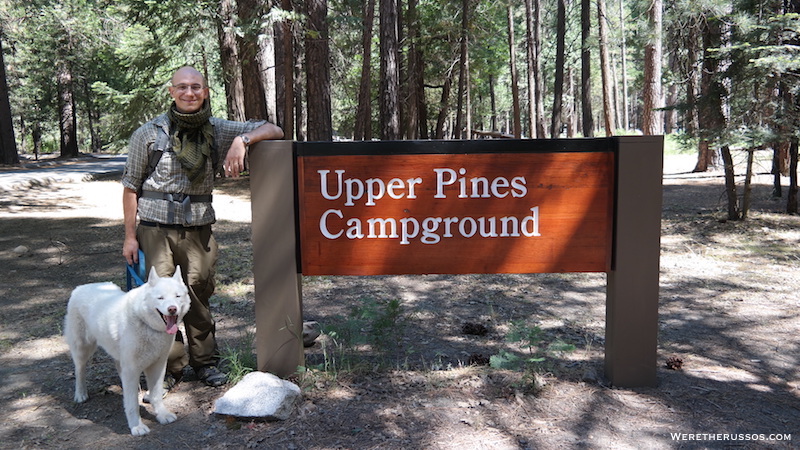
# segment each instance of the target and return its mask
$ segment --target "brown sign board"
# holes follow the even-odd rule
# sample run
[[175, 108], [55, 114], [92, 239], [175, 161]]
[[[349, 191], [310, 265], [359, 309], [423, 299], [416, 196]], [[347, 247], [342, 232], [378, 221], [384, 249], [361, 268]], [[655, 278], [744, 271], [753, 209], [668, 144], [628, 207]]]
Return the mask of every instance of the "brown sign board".
[[298, 157], [299, 234], [301, 245], [301, 272], [305, 275], [346, 275], [601, 272], [610, 271], [614, 181], [614, 153], [609, 151], [518, 152], [511, 153], [314, 155]]
[[[656, 385], [663, 148], [662, 136], [627, 136], [602, 139], [355, 142], [315, 143], [283, 141], [259, 142], [250, 151], [255, 298], [258, 368], [286, 378], [304, 364], [302, 333], [302, 275], [340, 274], [606, 271], [605, 375], [618, 388]], [[388, 231], [373, 230], [374, 238], [368, 238], [370, 218], [394, 219], [396, 238]], [[423, 223], [440, 226], [425, 237]], [[450, 235], [446, 236], [446, 217], [450, 219]], [[484, 237], [480, 230], [481, 217], [484, 225]], [[420, 224], [418, 233], [411, 225]], [[490, 219], [495, 218], [493, 234]]]

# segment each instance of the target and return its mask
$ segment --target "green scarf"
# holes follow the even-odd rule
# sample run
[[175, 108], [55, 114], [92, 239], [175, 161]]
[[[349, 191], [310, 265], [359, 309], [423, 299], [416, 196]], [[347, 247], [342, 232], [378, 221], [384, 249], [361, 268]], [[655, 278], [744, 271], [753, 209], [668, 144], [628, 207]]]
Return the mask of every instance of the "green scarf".
[[205, 100], [202, 108], [198, 112], [188, 114], [179, 112], [174, 103], [167, 113], [172, 125], [172, 136], [173, 150], [178, 160], [185, 171], [192, 185], [202, 184], [208, 158], [212, 156], [213, 134], [213, 127], [210, 122], [211, 112], [210, 102]]

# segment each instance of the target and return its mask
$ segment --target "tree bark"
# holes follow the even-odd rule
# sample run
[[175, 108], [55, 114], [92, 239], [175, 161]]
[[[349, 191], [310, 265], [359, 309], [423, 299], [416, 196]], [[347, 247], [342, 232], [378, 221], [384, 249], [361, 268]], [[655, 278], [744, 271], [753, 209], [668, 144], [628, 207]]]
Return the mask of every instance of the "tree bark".
[[525, 0], [526, 20], [526, 50], [528, 101], [528, 126], [530, 138], [534, 139], [538, 137], [537, 122], [536, 97], [536, 69], [535, 65], [536, 59], [534, 37], [534, 25], [533, 0]]
[[222, 79], [225, 89], [227, 109], [227, 116], [229, 120], [243, 121], [247, 119], [244, 110], [244, 93], [238, 47], [234, 30], [235, 24], [235, 7], [232, 0], [221, 0], [219, 7], [219, 19], [217, 28], [220, 51], [220, 58], [222, 70]]
[[521, 125], [521, 115], [519, 97], [518, 77], [516, 59], [515, 33], [514, 28], [514, 21], [512, 4], [509, 2], [507, 6], [508, 32], [509, 61], [511, 78], [512, 90], [513, 126], [513, 133], [515, 138], [520, 139], [522, 134]]
[[417, 9], [418, 0], [408, 0], [408, 11], [407, 15], [408, 29], [408, 106], [406, 114], [406, 138], [411, 139], [428, 139], [427, 124], [427, 110], [425, 102], [424, 85], [424, 63], [421, 50], [418, 44], [420, 25]]
[[400, 139], [401, 133], [399, 109], [400, 105], [399, 92], [400, 85], [399, 76], [399, 45], [397, 5], [397, 0], [379, 0], [380, 18], [380, 51], [381, 61], [380, 70], [381, 74], [380, 91], [380, 110], [381, 140], [395, 140]]
[[305, 37], [307, 98], [307, 105], [308, 123], [307, 128], [308, 140], [315, 141], [331, 141], [333, 137], [331, 109], [329, 39], [327, 19], [328, 0], [306, 0], [306, 7], [308, 15], [308, 22]]
[[735, 179], [734, 165], [732, 155], [729, 146], [725, 145], [721, 147], [721, 152], [724, 166], [726, 195], [728, 200], [728, 220], [741, 220], [743, 217], [741, 207], [739, 203], [737, 189]]
[[[594, 120], [592, 111], [591, 88], [591, 54], [589, 41], [591, 27], [590, 0], [581, 0], [581, 7], [581, 100], [582, 122], [582, 129], [584, 137], [594, 137]], [[557, 27], [560, 41], [559, 43], [563, 48], [563, 42], [561, 42], [564, 25], [559, 17]], [[564, 7], [563, 0], [559, 0], [559, 15]], [[557, 89], [559, 84], [557, 81], [556, 87]], [[558, 135], [554, 134], [551, 136], [555, 137]], [[562, 57], [562, 66], [563, 64], [563, 55]]]
[[622, 120], [621, 124], [626, 131], [630, 129], [630, 121], [629, 123], [630, 113], [628, 88], [627, 67], [627, 51], [625, 25], [624, 12], [624, 2], [620, 0], [619, 5], [619, 22], [621, 30], [621, 39], [620, 48], [621, 53], [620, 57], [621, 61], [622, 97], [622, 110], [621, 114]]
[[245, 116], [249, 119], [268, 119], [266, 100], [266, 96], [261, 78], [260, 49], [258, 42], [258, 37], [261, 30], [260, 17], [263, 10], [263, 0], [237, 0], [238, 13], [243, 31], [243, 35], [238, 38], [244, 97]]
[[[276, 124], [283, 128], [285, 139], [290, 140], [294, 139], [294, 51], [293, 22], [287, 17], [281, 22], [275, 24], [276, 48], [275, 54], [276, 66], [276, 97], [277, 111]], [[281, 8], [289, 15], [293, 9], [291, 0], [281, 0]]]
[[709, 18], [703, 21], [701, 27], [704, 51], [701, 76], [700, 97], [698, 101], [698, 125], [700, 133], [698, 162], [695, 172], [706, 171], [713, 160], [715, 153], [711, 146], [713, 142], [713, 133], [720, 133], [725, 126], [726, 120], [722, 101], [726, 95], [726, 90], [719, 78], [719, 61], [716, 55], [711, 54], [710, 50], [721, 47], [722, 41], [722, 35], [719, 20]]
[[644, 135], [653, 135], [663, 133], [663, 113], [656, 110], [662, 107], [661, 77], [662, 69], [662, 28], [663, 6], [662, 0], [652, 0], [650, 5], [649, 16], [650, 29], [653, 34], [651, 38], [645, 46], [644, 66], [643, 106], [642, 131]]
[[469, 0], [462, 0], [462, 13], [460, 47], [459, 74], [455, 129], [453, 133], [455, 138], [462, 139], [466, 136], [464, 114], [465, 116], [464, 105], [468, 80], [468, 47], [469, 37], [468, 33], [469, 5]]
[[437, 119], [435, 134], [435, 139], [444, 139], [445, 135], [445, 126], [449, 112], [449, 98], [451, 93], [453, 77], [454, 64], [447, 70], [441, 94], [439, 113]]
[[[19, 164], [19, 160], [18, 151], [14, 134], [13, 123], [9, 97], [9, 91], [5, 66], [2, 39], [0, 39], [0, 164], [6, 165]], [[2, 30], [0, 30], [0, 37], [2, 37]]]
[[616, 128], [614, 117], [612, 104], [613, 102], [611, 90], [611, 71], [608, 50], [607, 23], [605, 0], [597, 0], [598, 27], [599, 33], [599, 42], [601, 65], [601, 73], [603, 100], [603, 108], [606, 136], [612, 136]]
[[71, 158], [79, 156], [79, 150], [77, 140], [77, 119], [76, 114], [73, 75], [71, 65], [65, 58], [58, 63], [57, 72], [58, 99], [59, 109], [60, 148], [61, 158]]
[[787, 206], [786, 210], [788, 214], [798, 214], [798, 150], [799, 142], [797, 137], [792, 137], [789, 152], [790, 157], [789, 172], [789, 184], [787, 200]]
[[563, 98], [564, 74], [566, 27], [566, 7], [565, 0], [558, 0], [557, 5], [557, 46], [555, 66], [556, 70], [554, 84], [554, 95], [550, 134], [553, 139], [559, 136], [562, 122], [562, 110]]
[[375, 0], [369, 0], [364, 3], [362, 26], [362, 59], [357, 111], [354, 127], [354, 140], [372, 140], [372, 93], [371, 86], [372, 82], [371, 71], [372, 40], [374, 19]]

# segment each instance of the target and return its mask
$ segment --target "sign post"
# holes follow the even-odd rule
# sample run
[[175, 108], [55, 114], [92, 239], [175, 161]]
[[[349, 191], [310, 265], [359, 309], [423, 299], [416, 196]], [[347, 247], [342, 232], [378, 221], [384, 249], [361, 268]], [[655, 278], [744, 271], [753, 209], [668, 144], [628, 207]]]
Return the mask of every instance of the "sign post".
[[258, 363], [259, 369], [287, 377], [303, 364], [301, 275], [342, 275], [607, 272], [606, 375], [617, 386], [655, 385], [662, 156], [661, 137], [567, 140], [421, 141], [306, 143], [284, 141], [259, 143], [250, 152]]

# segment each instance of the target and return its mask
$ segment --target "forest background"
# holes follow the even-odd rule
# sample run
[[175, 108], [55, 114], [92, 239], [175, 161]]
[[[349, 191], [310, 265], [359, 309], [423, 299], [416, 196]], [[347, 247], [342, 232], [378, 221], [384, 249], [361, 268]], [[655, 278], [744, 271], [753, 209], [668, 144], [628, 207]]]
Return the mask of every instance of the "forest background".
[[[318, 141], [348, 139], [359, 140], [588, 137], [627, 134], [667, 134], [698, 155], [695, 171], [705, 171], [715, 164], [724, 165], [729, 220], [747, 218], [752, 160], [770, 154], [774, 179], [773, 196], [782, 196], [781, 175], [789, 176], [786, 212], [797, 213], [798, 107], [800, 100], [800, 0], [502, 0], [364, 0], [259, 0], [179, 1], [0, 0], [0, 164], [18, 164], [20, 154], [60, 153], [65, 159], [92, 152], [124, 152], [131, 132], [168, 107], [167, 85], [173, 70], [191, 64], [207, 74], [215, 116], [233, 119], [267, 119], [281, 125], [289, 139]], [[734, 158], [747, 158], [743, 187], [737, 186]]]

